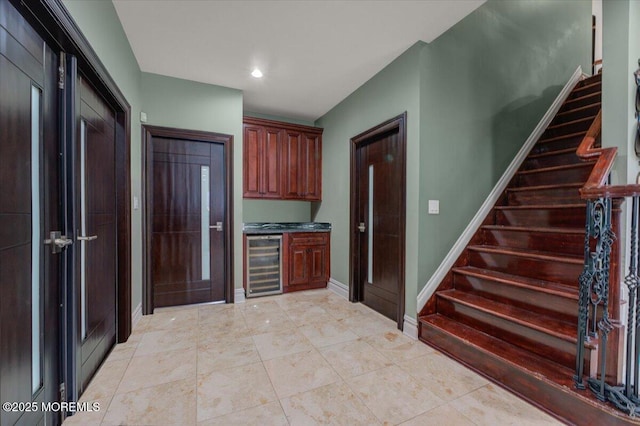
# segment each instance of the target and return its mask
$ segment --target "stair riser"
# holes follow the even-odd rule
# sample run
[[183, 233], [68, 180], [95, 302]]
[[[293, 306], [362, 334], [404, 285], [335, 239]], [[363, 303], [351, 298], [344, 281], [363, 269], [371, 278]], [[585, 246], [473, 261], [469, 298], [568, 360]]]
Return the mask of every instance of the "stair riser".
[[601, 93], [593, 93], [593, 94], [579, 98], [572, 98], [565, 102], [563, 106], [560, 108], [559, 112], [563, 112], [589, 105], [594, 103], [601, 102]]
[[497, 246], [527, 249], [579, 256], [583, 255], [584, 251], [584, 235], [580, 234], [567, 234], [548, 232], [524, 231], [517, 231], [493, 229], [484, 229], [483, 233], [485, 244]]
[[538, 142], [534, 147], [531, 152], [533, 154], [538, 154], [550, 152], [567, 149], [569, 148], [577, 150], [585, 135], [578, 136], [545, 142]]
[[440, 314], [509, 343], [553, 361], [568, 368], [575, 366], [575, 344], [545, 333], [473, 308], [444, 298], [438, 298], [438, 310]]
[[569, 111], [565, 114], [559, 115], [551, 122], [551, 126], [572, 121], [587, 117], [591, 117], [597, 114], [601, 107], [601, 103], [596, 103], [583, 107], [585, 108], [579, 107]]
[[569, 424], [584, 424], [586, 418], [590, 424], [598, 425], [619, 424], [635, 424], [630, 418], [616, 414], [617, 417], [590, 404], [586, 403], [576, 394], [567, 391], [566, 387], [555, 385], [543, 377], [529, 374], [511, 363], [461, 339], [437, 327], [421, 321], [419, 325], [419, 336], [420, 340], [443, 352], [493, 381], [517, 394], [546, 411], [550, 412], [559, 417]]
[[496, 224], [508, 226], [556, 227], [563, 227], [584, 228], [586, 221], [586, 207], [572, 207], [568, 208], [548, 209], [542, 209], [504, 210], [496, 210]]
[[558, 166], [573, 164], [577, 164], [581, 163], [580, 158], [576, 155], [575, 151], [566, 153], [560, 154], [541, 157], [527, 158], [524, 162], [522, 166], [522, 170], [529, 170], [539, 168]]
[[561, 170], [557, 170], [541, 172], [525, 173], [518, 174], [516, 179], [517, 183], [520, 187], [544, 185], [550, 185], [564, 183], [583, 183], [587, 181], [593, 167], [593, 164], [586, 164], [579, 167]]
[[542, 136], [543, 139], [556, 137], [571, 134], [578, 132], [582, 132], [588, 130], [594, 120], [590, 119], [588, 120], [584, 120], [577, 122], [564, 124], [559, 127], [551, 127], [546, 130], [545, 131]]
[[500, 272], [557, 282], [574, 287], [578, 287], [578, 278], [584, 266], [578, 264], [568, 263], [550, 260], [529, 258], [508, 254], [481, 252], [474, 250], [469, 250], [469, 258], [470, 265], [475, 267], [495, 270]]
[[512, 285], [479, 277], [464, 274], [454, 273], [454, 287], [458, 290], [469, 292], [485, 298], [522, 308], [569, 322], [577, 322], [578, 305], [576, 300], [558, 295], [551, 294]]
[[574, 187], [568, 188], [561, 188], [543, 189], [523, 191], [508, 191], [508, 197], [509, 205], [515, 206], [526, 205], [536, 205], [543, 204], [552, 205], [581, 203], [582, 201], [579, 194], [578, 188]]

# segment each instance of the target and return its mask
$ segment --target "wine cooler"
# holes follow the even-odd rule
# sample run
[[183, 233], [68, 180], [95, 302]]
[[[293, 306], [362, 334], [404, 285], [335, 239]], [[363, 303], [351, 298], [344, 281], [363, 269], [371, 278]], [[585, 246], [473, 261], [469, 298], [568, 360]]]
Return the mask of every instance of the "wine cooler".
[[282, 293], [282, 258], [281, 254], [282, 240], [282, 235], [257, 235], [253, 236], [247, 236], [246, 241], [246, 298], [252, 297]]

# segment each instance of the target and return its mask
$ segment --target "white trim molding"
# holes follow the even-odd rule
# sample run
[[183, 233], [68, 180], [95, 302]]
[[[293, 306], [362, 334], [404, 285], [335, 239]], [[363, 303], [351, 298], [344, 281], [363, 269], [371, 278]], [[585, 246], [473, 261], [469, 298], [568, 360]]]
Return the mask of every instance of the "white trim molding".
[[579, 66], [554, 101], [521, 148], [513, 160], [464, 231], [458, 239], [417, 297], [417, 311], [420, 312], [454, 264], [493, 207], [535, 144], [539, 139], [575, 86], [583, 76], [582, 70]]
[[140, 302], [136, 307], [132, 313], [131, 324], [131, 330], [133, 331], [138, 323], [142, 318], [142, 305]]
[[327, 288], [339, 296], [347, 300], [349, 299], [349, 289], [347, 285], [338, 281], [333, 278], [330, 278], [327, 285]]
[[403, 319], [403, 334], [414, 340], [418, 340], [418, 324], [416, 319], [407, 315], [405, 315]]
[[234, 303], [244, 303], [246, 300], [245, 296], [245, 292], [244, 288], [236, 288], [234, 294]]

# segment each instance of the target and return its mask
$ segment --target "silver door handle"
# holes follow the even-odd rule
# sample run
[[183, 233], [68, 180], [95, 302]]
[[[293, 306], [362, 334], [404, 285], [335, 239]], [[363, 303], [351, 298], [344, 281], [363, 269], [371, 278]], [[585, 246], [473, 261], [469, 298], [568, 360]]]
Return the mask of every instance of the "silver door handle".
[[222, 232], [223, 230], [222, 222], [216, 222], [216, 225], [212, 225], [208, 228], [213, 229], [214, 229], [219, 232]]
[[99, 237], [97, 235], [94, 235], [90, 236], [78, 236], [77, 239], [79, 241], [90, 241], [95, 240]]
[[366, 227], [364, 222], [360, 222], [358, 226], [358, 228], [359, 232], [364, 233], [366, 229]]
[[50, 234], [50, 238], [43, 241], [44, 245], [51, 245], [51, 253], [55, 254], [61, 252], [63, 248], [72, 244], [74, 241], [66, 236], [62, 236], [60, 231], [51, 231]]

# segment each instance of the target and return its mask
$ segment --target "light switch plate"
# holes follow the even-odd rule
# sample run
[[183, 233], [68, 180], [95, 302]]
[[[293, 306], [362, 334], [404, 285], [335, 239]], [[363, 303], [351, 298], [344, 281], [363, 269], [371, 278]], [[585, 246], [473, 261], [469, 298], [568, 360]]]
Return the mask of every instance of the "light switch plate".
[[439, 214], [439, 200], [428, 200], [428, 213], [431, 214]]
[[140, 120], [142, 123], [146, 123], [147, 121], [147, 114], [144, 112], [140, 112]]
[[139, 208], [139, 200], [138, 196], [134, 196], [133, 199], [133, 208], [134, 210], [138, 210]]

